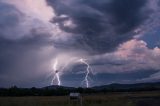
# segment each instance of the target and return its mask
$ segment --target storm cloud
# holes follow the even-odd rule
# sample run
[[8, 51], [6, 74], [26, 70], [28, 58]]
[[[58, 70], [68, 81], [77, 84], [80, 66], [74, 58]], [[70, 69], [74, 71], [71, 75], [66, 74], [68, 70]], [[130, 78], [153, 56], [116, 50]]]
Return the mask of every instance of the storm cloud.
[[[115, 80], [111, 76], [113, 75], [118, 78], [114, 81], [133, 80], [130, 82], [143, 81], [149, 81], [155, 79], [159, 79], [160, 62], [159, 61], [160, 57], [159, 40], [158, 34], [160, 26], [159, 20], [160, 15], [159, 0], [92, 0], [21, 0], [0, 0], [0, 78], [0, 86], [10, 86], [14, 84], [25, 87], [36, 86], [45, 86], [49, 84], [52, 78], [47, 76], [53, 71], [53, 64], [56, 57], [58, 59], [60, 67], [65, 65], [66, 63], [74, 58], [85, 58], [88, 63], [93, 67], [93, 75], [99, 76], [99, 80], [92, 85], [110, 83]], [[72, 61], [70, 66], [63, 70], [62, 75], [64, 82], [64, 84], [74, 86], [82, 80], [84, 76], [86, 66], [82, 64]], [[128, 76], [124, 80], [122, 77], [127, 75], [132, 77], [130, 80]], [[110, 77], [109, 81], [105, 81], [106, 77]], [[102, 74], [107, 74], [101, 79]], [[142, 72], [146, 74], [138, 74]], [[75, 76], [72, 80], [71, 76]], [[134, 76], [131, 74], [134, 73]]]
[[[149, 11], [150, 9], [146, 6], [147, 2], [147, 0], [136, 0], [132, 1], [128, 0], [105, 0], [99, 1], [87, 0], [67, 0], [69, 1], [61, 0], [62, 1], [57, 0], [51, 1], [53, 0], [47, 0], [50, 5], [54, 8], [57, 15], [57, 17], [53, 18], [53, 22], [56, 23], [60, 24], [61, 29], [67, 32], [74, 33], [75, 41], [74, 43], [70, 44], [70, 46], [75, 46], [72, 48], [79, 48], [87, 50], [92, 53], [104, 53], [113, 50], [121, 43], [130, 39], [134, 36], [133, 31], [145, 22], [148, 18], [150, 14]], [[64, 24], [68, 21], [72, 21], [70, 22], [74, 27], [67, 26]], [[66, 17], [61, 17], [64, 16]]]

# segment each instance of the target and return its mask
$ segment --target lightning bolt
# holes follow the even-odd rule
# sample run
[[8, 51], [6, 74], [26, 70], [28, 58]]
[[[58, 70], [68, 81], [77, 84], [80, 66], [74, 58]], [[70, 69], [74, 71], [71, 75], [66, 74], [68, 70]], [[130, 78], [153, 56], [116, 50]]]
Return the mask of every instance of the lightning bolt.
[[[87, 89], [90, 85], [89, 84], [89, 75], [91, 71], [92, 73], [92, 70], [90, 66], [86, 61], [86, 59], [82, 59], [82, 58], [78, 61], [86, 65], [87, 66], [86, 70], [86, 74], [84, 80], [84, 81], [86, 84]], [[82, 80], [82, 82], [83, 82], [83, 81]]]
[[59, 72], [57, 68], [58, 64], [58, 60], [56, 58], [53, 66], [54, 75], [53, 78], [51, 82], [51, 84], [52, 86], [55, 80], [57, 81], [57, 85], [60, 86], [61, 84], [61, 82]]
[[[92, 73], [92, 69], [88, 63], [87, 63], [86, 59], [81, 58], [79, 59], [76, 57], [73, 58], [67, 61], [65, 65], [61, 68], [61, 71], [65, 71], [64, 70], [68, 65], [69, 67], [69, 64], [73, 62], [76, 63], [78, 60], [78, 63], [81, 63], [86, 65], [87, 66], [86, 68], [86, 72], [83, 82], [82, 80], [82, 84], [84, 81], [87, 88], [91, 87], [90, 86], [89, 81], [89, 74]], [[58, 61], [59, 60], [55, 59], [53, 67], [53, 73], [52, 71], [51, 75], [55, 74], [54, 75], [52, 79], [51, 84], [52, 86], [56, 80], [57, 81], [57, 85], [59, 85], [60, 87], [61, 83], [59, 71], [57, 67], [58, 67]]]

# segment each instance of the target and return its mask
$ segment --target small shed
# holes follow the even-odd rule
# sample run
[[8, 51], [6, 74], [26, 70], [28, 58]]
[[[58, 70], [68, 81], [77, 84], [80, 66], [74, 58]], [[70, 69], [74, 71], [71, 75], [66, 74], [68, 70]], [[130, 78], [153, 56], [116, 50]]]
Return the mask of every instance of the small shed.
[[69, 96], [70, 102], [71, 104], [73, 100], [73, 102], [76, 101], [77, 101], [78, 104], [79, 102], [80, 106], [82, 106], [82, 98], [80, 93], [70, 93]]
[[80, 99], [81, 97], [80, 93], [70, 93], [69, 97], [70, 95], [70, 99]]

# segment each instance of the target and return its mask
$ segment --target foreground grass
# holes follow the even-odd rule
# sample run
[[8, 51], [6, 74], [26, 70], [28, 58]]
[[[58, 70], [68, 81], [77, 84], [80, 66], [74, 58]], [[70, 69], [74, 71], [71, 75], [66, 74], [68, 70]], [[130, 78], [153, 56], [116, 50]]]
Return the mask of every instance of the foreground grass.
[[[84, 95], [83, 98], [83, 106], [160, 106], [160, 92], [156, 91], [157, 92], [144, 92], [120, 93], [112, 93], [102, 94]], [[0, 106], [77, 106], [79, 105], [75, 103], [77, 102], [73, 102], [71, 103], [69, 102], [69, 98], [66, 96], [60, 96], [56, 97], [55, 96], [51, 97], [0, 97]]]

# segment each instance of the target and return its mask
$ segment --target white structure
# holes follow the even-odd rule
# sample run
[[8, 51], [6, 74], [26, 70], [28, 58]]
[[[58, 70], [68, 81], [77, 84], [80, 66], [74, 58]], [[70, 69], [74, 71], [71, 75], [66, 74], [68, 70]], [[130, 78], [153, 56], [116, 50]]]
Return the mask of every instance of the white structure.
[[77, 104], [79, 101], [80, 105], [81, 106], [82, 106], [82, 98], [80, 94], [81, 93], [70, 93], [69, 95], [70, 103], [73, 101], [77, 101]]
[[80, 93], [70, 93], [69, 97], [70, 95], [70, 99], [79, 99], [80, 97]]

